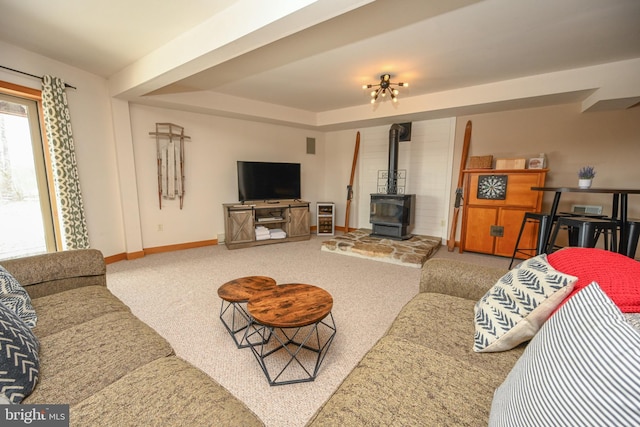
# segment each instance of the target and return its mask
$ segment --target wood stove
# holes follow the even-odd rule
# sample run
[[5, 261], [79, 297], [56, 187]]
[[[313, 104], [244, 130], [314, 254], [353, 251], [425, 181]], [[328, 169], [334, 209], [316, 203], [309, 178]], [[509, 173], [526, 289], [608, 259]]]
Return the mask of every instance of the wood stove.
[[411, 123], [392, 125], [389, 132], [389, 164], [387, 178], [386, 193], [371, 194], [370, 211], [370, 222], [372, 226], [372, 237], [381, 237], [399, 240], [405, 240], [413, 237], [408, 230], [413, 223], [413, 212], [415, 205], [415, 194], [398, 194], [397, 172], [398, 160], [398, 148], [400, 139], [410, 140]]
[[413, 211], [415, 204], [415, 195], [411, 194], [407, 195], [402, 194], [398, 195], [386, 194], [371, 194], [370, 213], [370, 221], [372, 224], [372, 231], [371, 236], [388, 238], [400, 240], [405, 240], [413, 237], [409, 232], [409, 227], [412, 225]]

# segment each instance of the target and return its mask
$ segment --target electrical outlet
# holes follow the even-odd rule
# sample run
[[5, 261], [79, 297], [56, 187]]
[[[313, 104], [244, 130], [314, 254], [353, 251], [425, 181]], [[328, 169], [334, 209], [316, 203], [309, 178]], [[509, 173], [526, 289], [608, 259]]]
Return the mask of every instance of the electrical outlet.
[[157, 231], [161, 232], [162, 230], [163, 232], [163, 224], [158, 224], [157, 227]]

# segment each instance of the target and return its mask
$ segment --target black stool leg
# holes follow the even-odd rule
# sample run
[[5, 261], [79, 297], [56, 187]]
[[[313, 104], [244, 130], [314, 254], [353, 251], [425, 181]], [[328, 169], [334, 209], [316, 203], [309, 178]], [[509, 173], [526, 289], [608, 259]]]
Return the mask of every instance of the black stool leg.
[[640, 223], [630, 222], [627, 229], [628, 231], [627, 243], [626, 252], [626, 256], [631, 258], [635, 258], [636, 251], [640, 235]]
[[[545, 241], [545, 237], [547, 234], [550, 226], [550, 222], [551, 218], [545, 215], [546, 216], [542, 216], [540, 221], [537, 239], [536, 252], [537, 255], [541, 255], [542, 253], [546, 253], [547, 247], [548, 242]], [[519, 241], [520, 235], [518, 239]]]
[[557, 237], [558, 233], [562, 226], [560, 223], [556, 223], [556, 224], [553, 229], [553, 231], [549, 240], [548, 245], [547, 253], [549, 253], [553, 252], [556, 246], [555, 244]]
[[518, 251], [519, 245], [521, 238], [523, 232], [527, 222], [526, 216], [525, 218], [523, 218], [522, 224], [515, 244], [514, 249], [508, 269], [510, 270], [512, 269], [512, 265], [515, 259], [516, 255]]
[[591, 248], [595, 247], [595, 229], [592, 223], [584, 223], [579, 229], [577, 246], [585, 248]]
[[617, 225], [610, 230], [611, 232], [611, 245], [610, 250], [614, 252], [618, 252], [617, 232]]
[[[523, 251], [535, 251], [536, 256], [547, 252], [547, 237], [550, 233], [550, 229], [552, 221], [550, 216], [546, 214], [534, 213], [528, 212], [530, 213], [525, 213], [518, 235], [513, 252], [509, 266], [509, 269], [511, 269], [517, 253], [525, 254], [531, 256], [528, 252], [526, 253]], [[538, 223], [539, 229], [536, 238], [536, 248], [520, 248], [521, 239], [527, 223], [536, 221]]]

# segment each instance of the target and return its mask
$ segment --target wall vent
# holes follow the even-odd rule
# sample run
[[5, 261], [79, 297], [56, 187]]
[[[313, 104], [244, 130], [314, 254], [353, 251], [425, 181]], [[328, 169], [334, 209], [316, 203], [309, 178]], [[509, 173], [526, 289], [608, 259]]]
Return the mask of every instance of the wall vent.
[[316, 142], [315, 138], [309, 137], [307, 137], [306, 140], [306, 153], [309, 154], [315, 154], [316, 149], [315, 146]]
[[572, 212], [575, 213], [588, 214], [592, 214], [601, 215], [602, 213], [602, 206], [590, 205], [572, 205]]

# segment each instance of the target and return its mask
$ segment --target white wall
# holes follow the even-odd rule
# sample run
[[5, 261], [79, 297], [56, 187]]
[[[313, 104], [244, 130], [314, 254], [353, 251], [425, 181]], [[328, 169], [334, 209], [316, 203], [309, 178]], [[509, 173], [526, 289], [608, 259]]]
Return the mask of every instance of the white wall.
[[[106, 257], [124, 251], [123, 231], [120, 198], [110, 104], [106, 80], [102, 78], [73, 67], [0, 41], [0, 64], [39, 76], [47, 74], [61, 78], [78, 89], [67, 89], [67, 94], [72, 123], [78, 168], [91, 246], [101, 250]], [[2, 69], [0, 69], [0, 80], [40, 90], [42, 86], [40, 80]]]
[[[344, 226], [346, 211], [347, 187], [349, 183], [357, 133], [360, 129], [326, 133], [325, 139], [325, 168], [322, 201], [335, 203], [335, 220], [337, 226]], [[356, 173], [354, 177], [353, 194], [350, 213], [350, 227], [354, 228], [358, 226], [358, 213], [361, 209], [357, 200], [360, 193], [358, 174], [361, 163], [358, 159], [356, 166]], [[368, 212], [368, 204], [364, 209]]]
[[[451, 170], [450, 166], [453, 150], [455, 126], [455, 118], [413, 122], [411, 140], [399, 143], [398, 169], [407, 171], [405, 194], [416, 194], [416, 205], [412, 232], [416, 234], [445, 237], [448, 206]], [[389, 136], [390, 125], [365, 129], [363, 133], [362, 165], [359, 176], [360, 189], [358, 202], [361, 208], [358, 212], [358, 222], [360, 227], [370, 228], [368, 207], [371, 193], [378, 193], [378, 184], [384, 185], [384, 180], [379, 182], [377, 173], [388, 169]]]
[[[193, 113], [132, 104], [130, 110], [142, 233], [143, 247], [147, 248], [216, 239], [224, 233], [222, 203], [238, 202], [236, 160], [293, 162], [301, 163], [302, 198], [312, 203], [312, 214], [315, 215], [315, 202], [322, 201], [325, 171], [323, 133], [317, 132]], [[179, 209], [179, 200], [162, 200], [162, 209], [159, 208], [157, 184], [156, 149], [155, 138], [148, 133], [155, 131], [155, 123], [169, 122], [184, 127], [186, 135], [192, 137], [185, 145], [185, 190], [183, 210]], [[306, 154], [306, 137], [316, 138], [316, 154]], [[157, 230], [160, 224], [163, 231]]]
[[[451, 167], [453, 154], [455, 131], [455, 118], [413, 122], [411, 141], [399, 143], [398, 168], [408, 171], [405, 192], [409, 194], [416, 194], [416, 204], [413, 233], [446, 238], [448, 212], [451, 189]], [[350, 217], [350, 227], [372, 228], [369, 219], [369, 208], [370, 194], [377, 193], [378, 171], [388, 169], [389, 133], [391, 123], [387, 125], [360, 129], [361, 137]], [[336, 201], [337, 214], [336, 223], [340, 226], [344, 225], [346, 204], [346, 187], [349, 181], [355, 143], [356, 130], [327, 133], [327, 173], [325, 179], [325, 194], [330, 201]]]
[[[312, 224], [315, 224], [316, 202], [336, 202], [336, 224], [343, 227], [346, 203], [346, 187], [349, 181], [357, 130], [324, 133], [141, 105], [131, 104], [130, 109], [143, 246], [147, 248], [215, 239], [224, 233], [222, 203], [238, 202], [236, 160], [300, 162], [302, 166], [302, 198], [311, 202]], [[413, 123], [412, 142], [401, 143], [398, 166], [409, 171], [407, 192], [417, 194], [415, 233], [445, 237], [450, 185], [451, 161], [453, 150], [455, 119], [442, 119]], [[155, 138], [149, 135], [155, 128], [155, 123], [173, 123], [183, 127], [191, 140], [186, 142], [185, 155], [185, 192], [183, 209], [179, 210], [179, 200], [162, 200], [162, 210], [158, 202]], [[377, 170], [387, 168], [389, 125], [361, 129], [361, 142], [351, 215], [351, 226], [369, 228], [369, 194], [375, 192]], [[306, 137], [316, 138], [316, 154], [306, 154]]]

